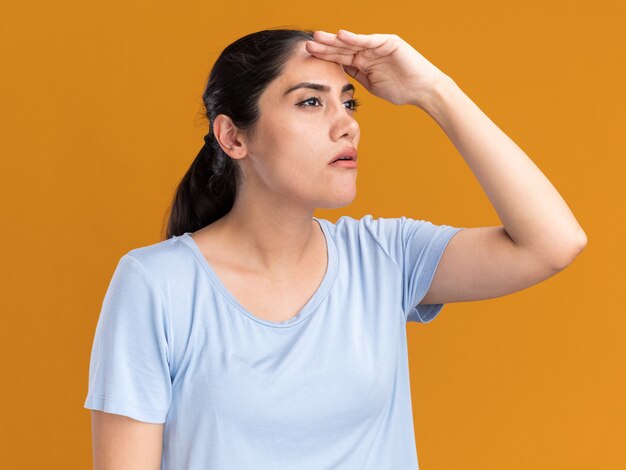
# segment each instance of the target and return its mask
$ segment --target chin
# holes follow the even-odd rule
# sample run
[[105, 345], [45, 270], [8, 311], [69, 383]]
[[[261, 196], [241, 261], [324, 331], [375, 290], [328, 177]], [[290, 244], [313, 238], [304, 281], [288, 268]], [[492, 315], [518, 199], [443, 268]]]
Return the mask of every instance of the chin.
[[319, 207], [327, 209], [332, 209], [344, 207], [349, 205], [353, 202], [356, 197], [356, 188], [335, 193], [334, 198], [330, 199], [325, 199]]

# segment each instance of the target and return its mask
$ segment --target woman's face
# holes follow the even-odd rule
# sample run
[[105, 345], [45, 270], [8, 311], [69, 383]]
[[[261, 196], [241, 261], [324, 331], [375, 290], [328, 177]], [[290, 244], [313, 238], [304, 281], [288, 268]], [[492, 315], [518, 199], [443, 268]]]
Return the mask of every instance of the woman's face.
[[[357, 148], [360, 136], [360, 129], [355, 117], [353, 97], [354, 91], [341, 64], [313, 57], [306, 50], [302, 41], [285, 67], [283, 73], [266, 88], [260, 99], [260, 117], [253, 141], [247, 143], [248, 156], [240, 161], [246, 174], [245, 190], [269, 192], [283, 202], [288, 202], [311, 209], [342, 207], [352, 202], [356, 194], [357, 169], [329, 165], [336, 155], [348, 147]], [[302, 82], [307, 82], [326, 86], [330, 90], [324, 91], [304, 87], [286, 91]], [[347, 84], [351, 89], [342, 91]]]

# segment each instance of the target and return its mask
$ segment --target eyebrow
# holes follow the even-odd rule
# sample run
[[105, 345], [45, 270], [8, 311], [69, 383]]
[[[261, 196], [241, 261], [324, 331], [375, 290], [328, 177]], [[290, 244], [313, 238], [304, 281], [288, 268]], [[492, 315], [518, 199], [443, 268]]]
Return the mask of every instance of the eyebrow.
[[[308, 88], [316, 90], [323, 92], [330, 92], [330, 87], [325, 85], [315, 83], [307, 82], [301, 82], [291, 87], [284, 92], [283, 97], [291, 92], [301, 88]], [[341, 92], [342, 94], [350, 90], [354, 91], [355, 87], [351, 83], [347, 83], [342, 87]]]

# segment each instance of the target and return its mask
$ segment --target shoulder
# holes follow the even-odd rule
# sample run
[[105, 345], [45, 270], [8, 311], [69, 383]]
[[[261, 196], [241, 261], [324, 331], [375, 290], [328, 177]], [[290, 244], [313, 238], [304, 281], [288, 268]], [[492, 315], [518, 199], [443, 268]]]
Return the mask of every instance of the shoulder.
[[190, 263], [194, 263], [194, 255], [192, 251], [183, 241], [183, 236], [176, 236], [169, 239], [131, 249], [122, 256], [122, 259], [130, 260], [140, 268], [146, 276], [150, 277], [152, 281], [161, 286], [169, 284], [173, 278], [189, 271]]
[[357, 218], [345, 215], [340, 217], [334, 222], [324, 219], [317, 219], [324, 222], [331, 231], [339, 235], [344, 235], [352, 233], [367, 233], [375, 235], [380, 235], [382, 231], [389, 229], [402, 224], [404, 217], [398, 218], [388, 218], [382, 217], [374, 218], [372, 214], [367, 214]]
[[342, 216], [335, 222], [325, 221], [331, 232], [336, 238], [354, 241], [358, 240], [361, 242], [372, 242], [385, 245], [390, 239], [401, 238], [408, 222], [414, 220], [403, 216], [394, 218], [386, 217], [375, 217], [371, 214], [367, 214], [358, 218], [347, 216]]
[[334, 238], [348, 250], [355, 250], [356, 246], [360, 247], [359, 252], [375, 250], [384, 252], [396, 265], [401, 266], [407, 257], [418, 259], [422, 258], [423, 253], [431, 251], [435, 252], [444, 245], [447, 240], [461, 228], [444, 224], [436, 224], [428, 220], [411, 218], [406, 216], [394, 217], [374, 217], [371, 213], [358, 218], [347, 216], [341, 216], [334, 224], [329, 222], [333, 230]]

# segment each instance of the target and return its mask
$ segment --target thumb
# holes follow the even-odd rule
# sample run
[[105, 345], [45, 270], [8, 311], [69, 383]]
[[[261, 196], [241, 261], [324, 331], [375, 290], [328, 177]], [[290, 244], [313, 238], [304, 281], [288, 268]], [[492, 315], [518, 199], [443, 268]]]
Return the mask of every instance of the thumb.
[[360, 70], [356, 67], [349, 65], [342, 65], [344, 71], [349, 75], [354, 78], [360, 83], [367, 88], [369, 87], [369, 81], [367, 77], [367, 73]]

